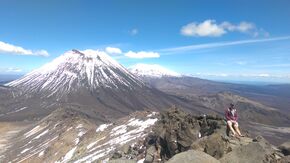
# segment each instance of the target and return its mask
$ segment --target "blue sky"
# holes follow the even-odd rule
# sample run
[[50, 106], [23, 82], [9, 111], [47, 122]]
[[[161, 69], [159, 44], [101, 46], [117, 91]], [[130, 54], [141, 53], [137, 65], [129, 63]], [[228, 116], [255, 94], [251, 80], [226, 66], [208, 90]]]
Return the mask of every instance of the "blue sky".
[[138, 1], [128, 0], [116, 1], [106, 0], [97, 1], [89, 0], [48, 0], [44, 1], [34, 0], [21, 1], [17, 0], [0, 1], [0, 74], [24, 74], [52, 60], [66, 51], [72, 49], [97, 49], [104, 50], [109, 46], [114, 53], [110, 54], [122, 64], [127, 67], [137, 63], [158, 64], [177, 72], [214, 80], [261, 81], [290, 83], [290, 9], [289, 11], [290, 1], [284, 0], [259, 0], [255, 1], [245, 0], [212, 1], [158, 0], [142, 0]]

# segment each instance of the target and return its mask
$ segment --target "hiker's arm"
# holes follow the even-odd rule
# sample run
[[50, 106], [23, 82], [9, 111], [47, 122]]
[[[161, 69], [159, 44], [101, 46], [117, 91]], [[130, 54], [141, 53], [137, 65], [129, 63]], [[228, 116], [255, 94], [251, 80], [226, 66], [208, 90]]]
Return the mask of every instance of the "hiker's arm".
[[236, 112], [234, 116], [234, 120], [237, 121], [238, 119], [238, 113]]

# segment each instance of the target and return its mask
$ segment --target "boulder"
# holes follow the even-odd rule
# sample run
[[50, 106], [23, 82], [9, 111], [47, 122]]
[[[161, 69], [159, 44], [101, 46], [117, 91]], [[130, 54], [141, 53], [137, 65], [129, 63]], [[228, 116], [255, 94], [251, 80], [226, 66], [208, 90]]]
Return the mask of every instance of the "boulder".
[[286, 142], [280, 145], [279, 148], [285, 156], [286, 156], [290, 155], [290, 141], [288, 142]]
[[191, 149], [192, 149], [204, 152], [208, 154], [217, 159], [221, 158], [225, 153], [227, 153], [228, 146], [228, 142], [227, 141], [223, 139], [222, 135], [218, 134], [219, 133], [214, 133], [214, 134], [202, 138], [197, 141], [196, 141], [191, 145]]
[[122, 157], [122, 155], [121, 151], [115, 151], [112, 156], [112, 159], [117, 159]]
[[199, 151], [192, 150], [188, 150], [188, 151], [177, 154], [170, 159], [167, 163], [219, 163], [219, 161], [213, 157], [203, 152]]
[[265, 152], [262, 146], [257, 143], [252, 143], [245, 146], [242, 146], [238, 148], [227, 154], [222, 158], [220, 160], [221, 163], [246, 163], [244, 162], [251, 163], [259, 163], [259, 162], [263, 163], [263, 161], [265, 157]]
[[276, 151], [272, 146], [272, 145], [267, 142], [264, 138], [260, 137], [253, 139], [253, 142], [250, 143], [246, 145], [243, 145], [234, 149], [230, 152], [222, 157], [220, 160], [221, 163], [246, 163], [244, 162], [251, 163], [270, 163], [277, 162], [280, 158], [281, 160], [281, 154]]

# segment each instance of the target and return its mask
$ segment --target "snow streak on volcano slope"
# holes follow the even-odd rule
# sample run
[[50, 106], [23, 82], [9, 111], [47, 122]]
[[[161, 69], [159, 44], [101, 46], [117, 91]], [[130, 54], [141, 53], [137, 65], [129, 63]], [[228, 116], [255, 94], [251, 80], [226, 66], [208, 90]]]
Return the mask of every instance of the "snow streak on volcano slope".
[[147, 76], [145, 77], [153, 77], [158, 78], [167, 76], [168, 77], [181, 77], [182, 75], [178, 73], [165, 68], [159, 65], [155, 64], [149, 65], [151, 64], [137, 64], [130, 67], [129, 68], [130, 71], [134, 74], [141, 77]]
[[29, 93], [49, 92], [46, 97], [57, 95], [58, 97], [71, 92], [75, 92], [82, 88], [86, 88], [90, 90], [94, 90], [100, 87], [117, 88], [122, 87], [126, 89], [132, 89], [136, 86], [143, 86], [143, 83], [135, 77], [126, 69], [110, 57], [105, 53], [101, 51], [88, 50], [82, 51], [73, 50], [65, 53], [51, 62], [36, 70], [28, 74], [22, 78], [18, 80], [13, 81], [7, 84], [7, 86], [16, 87], [21, 88], [24, 92]]

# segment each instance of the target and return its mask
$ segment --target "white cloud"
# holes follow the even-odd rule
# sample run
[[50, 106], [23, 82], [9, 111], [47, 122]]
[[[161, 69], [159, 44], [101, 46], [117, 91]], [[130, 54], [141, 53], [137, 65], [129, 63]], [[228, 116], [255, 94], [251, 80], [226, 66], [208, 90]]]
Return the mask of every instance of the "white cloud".
[[172, 48], [168, 48], [159, 50], [161, 52], [165, 55], [165, 54], [169, 55], [173, 54], [177, 54], [183, 52], [188, 52], [196, 50], [207, 49], [217, 48], [222, 47], [238, 45], [249, 44], [254, 43], [271, 42], [276, 41], [289, 40], [290, 38], [290, 36], [285, 36], [283, 37], [277, 37], [271, 38], [257, 39], [243, 40], [235, 41], [223, 42], [219, 42], [203, 44], [197, 44], [193, 45], [176, 47]]
[[137, 35], [139, 32], [137, 28], [135, 28], [130, 31], [129, 32], [132, 36]]
[[226, 33], [226, 31], [220, 26], [216, 24], [214, 20], [205, 20], [205, 21], [199, 24], [195, 22], [191, 23], [186, 25], [181, 28], [181, 34], [187, 36], [210, 36], [215, 37], [220, 36]]
[[[254, 36], [258, 36], [260, 32], [261, 33], [267, 33], [262, 29], [258, 30], [255, 25], [255, 24], [248, 22], [243, 21], [236, 25], [229, 22], [225, 21], [220, 24], [217, 24], [215, 20], [212, 20], [208, 19], [203, 22], [199, 23], [197, 22], [193, 22], [186, 25], [181, 28], [181, 34], [187, 36], [193, 36], [206, 37], [204, 36], [211, 37], [218, 37], [223, 35], [229, 32], [235, 32], [233, 31], [244, 33], [248, 33], [253, 35]], [[269, 35], [268, 32], [267, 35]]]
[[118, 48], [112, 47], [106, 47], [105, 51], [110, 54], [122, 54], [122, 50]]
[[22, 55], [26, 55], [43, 56], [49, 56], [48, 52], [45, 50], [37, 50], [35, 51], [23, 48], [24, 47], [17, 46], [10, 44], [0, 41], [0, 53], [9, 54]]
[[259, 74], [256, 76], [261, 77], [270, 77], [272, 75], [268, 74], [264, 73], [265, 74]]
[[131, 58], [135, 58], [139, 59], [146, 58], [159, 58], [160, 56], [160, 54], [156, 52], [148, 51], [142, 51], [136, 52], [130, 51], [126, 53], [125, 52], [125, 56]]
[[127, 68], [131, 71], [131, 72], [139, 76], [152, 76], [156, 77], [169, 76], [181, 77], [182, 75], [178, 73], [168, 69], [160, 65], [156, 64], [149, 64], [140, 63], [133, 65]]

